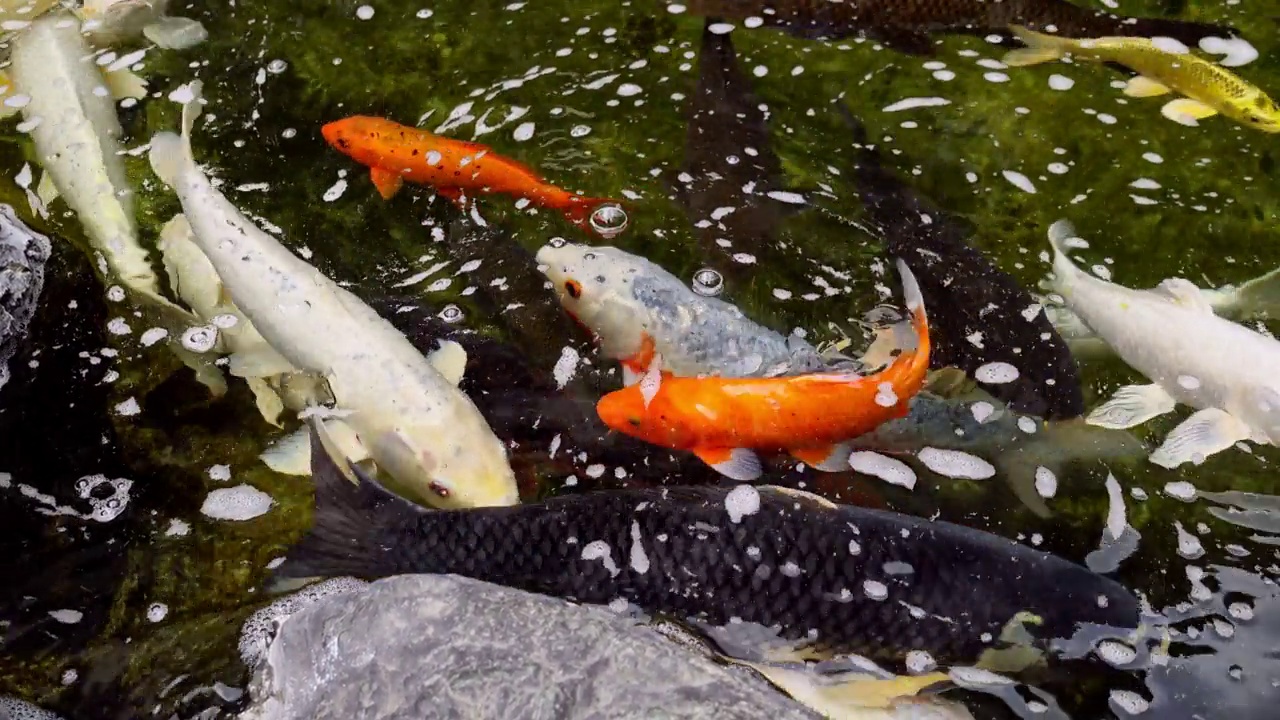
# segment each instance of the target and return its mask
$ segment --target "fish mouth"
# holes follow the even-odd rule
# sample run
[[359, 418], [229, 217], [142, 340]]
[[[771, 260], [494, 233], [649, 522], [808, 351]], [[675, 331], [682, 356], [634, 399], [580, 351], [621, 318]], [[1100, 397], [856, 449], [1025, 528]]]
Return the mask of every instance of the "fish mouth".
[[322, 125], [321, 133], [325, 140], [332, 145], [337, 145], [341, 137], [341, 129], [339, 120]]

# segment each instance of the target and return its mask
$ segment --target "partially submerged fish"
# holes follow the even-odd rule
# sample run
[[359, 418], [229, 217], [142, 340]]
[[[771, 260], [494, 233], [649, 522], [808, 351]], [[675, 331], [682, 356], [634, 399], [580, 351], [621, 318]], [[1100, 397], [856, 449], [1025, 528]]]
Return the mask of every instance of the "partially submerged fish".
[[383, 198], [389, 199], [397, 193], [404, 181], [431, 185], [437, 192], [461, 207], [463, 195], [501, 193], [526, 198], [539, 206], [558, 210], [574, 224], [585, 225], [595, 210], [602, 205], [619, 202], [608, 198], [591, 198], [577, 195], [547, 182], [531, 168], [496, 153], [485, 145], [443, 137], [415, 127], [402, 125], [388, 119], [365, 116], [353, 116], [323, 125], [322, 134], [331, 146], [369, 168], [371, 180]]
[[930, 347], [927, 320], [919, 288], [907, 265], [899, 260], [905, 298], [919, 340], [916, 348], [899, 356], [888, 368], [866, 377], [852, 372], [824, 372], [773, 378], [699, 378], [664, 376], [652, 369], [640, 383], [605, 395], [597, 406], [601, 419], [614, 430], [665, 447], [690, 451], [726, 477], [739, 480], [755, 480], [763, 471], [755, 450], [785, 451], [819, 470], [840, 471], [849, 468], [849, 446], [841, 444], [907, 412], [907, 401], [922, 388], [928, 368]]
[[720, 299], [698, 295], [685, 283], [655, 263], [615, 247], [566, 243], [542, 246], [535, 257], [566, 311], [596, 336], [603, 354], [622, 363], [625, 384], [631, 385], [653, 367], [656, 358], [659, 369], [681, 377], [708, 374], [726, 377], [745, 377], [822, 370], [827, 364], [815, 348], [797, 336], [785, 337], [748, 319], [738, 308]]
[[1070, 57], [1074, 59], [1117, 63], [1139, 73], [1128, 81], [1123, 93], [1132, 97], [1151, 97], [1174, 93], [1185, 96], [1165, 103], [1161, 111], [1165, 117], [1185, 125], [1196, 126], [1198, 120], [1220, 113], [1246, 126], [1270, 133], [1280, 133], [1280, 107], [1262, 90], [1223, 67], [1193, 54], [1189, 48], [1163, 38], [1155, 41], [1141, 38], [1101, 37], [1079, 40], [1038, 33], [1019, 26], [1012, 30], [1029, 47], [1008, 52], [1002, 61], [1009, 66], [1027, 66]]
[[1088, 422], [1104, 427], [1127, 428], [1173, 410], [1179, 402], [1198, 410], [1175, 428], [1149, 459], [1167, 468], [1201, 460], [1246, 439], [1275, 445], [1280, 439], [1280, 341], [1215, 315], [1212, 307], [1194, 283], [1174, 277], [1149, 290], [1135, 290], [1101, 280], [1079, 269], [1066, 255], [1071, 242], [1081, 243], [1069, 221], [1059, 220], [1048, 231], [1054, 255], [1051, 288], [1082, 321], [1111, 346], [1122, 360], [1152, 380], [1153, 384], [1124, 386], [1109, 400], [1089, 413]]
[[[855, 135], [856, 158], [853, 174], [857, 190], [869, 216], [870, 224], [889, 254], [906, 260], [919, 280], [924, 298], [931, 309], [931, 331], [934, 348], [929, 362], [933, 368], [956, 367], [971, 375], [986, 391], [1008, 403], [1012, 409], [1050, 419], [1073, 418], [1083, 414], [1084, 403], [1078, 370], [1068, 347], [1042, 311], [1042, 304], [1015, 280], [966, 242], [970, 234], [964, 226], [885, 167], [874, 145], [869, 143], [863, 126], [842, 102], [836, 104]], [[1006, 370], [991, 378], [983, 370], [996, 366]]]
[[[190, 133], [199, 112], [199, 81], [186, 90], [192, 95], [183, 108], [182, 137], [165, 131], [152, 138], [150, 158], [154, 172], [177, 193], [193, 232], [192, 239], [216, 269], [232, 301], [269, 344], [267, 356], [231, 358], [250, 375], [265, 377], [298, 369], [324, 377], [341, 417], [326, 421], [350, 430], [368, 456], [406, 491], [431, 504], [447, 507], [515, 504], [518, 500], [515, 481], [503, 447], [473, 404], [456, 386], [465, 367], [465, 352], [455, 343], [444, 343], [429, 361], [372, 309], [290, 251], [243, 216], [204, 176], [191, 154]], [[272, 364], [282, 358], [289, 362], [284, 368]]]
[[[1229, 285], [1214, 289], [1196, 289], [1217, 316], [1236, 321], [1257, 317], [1280, 318], [1280, 268], [1236, 286]], [[1078, 357], [1099, 358], [1111, 356], [1113, 352], [1110, 346], [1067, 307], [1054, 304], [1046, 304], [1045, 311], [1059, 334], [1067, 341], [1073, 355]]]
[[1129, 17], [1060, 0], [850, 0], [841, 2], [830, 0], [689, 0], [684, 3], [692, 15], [742, 21], [752, 17], [803, 38], [815, 39], [866, 36], [902, 52], [933, 55], [932, 33], [958, 33], [982, 36], [1007, 33], [1009, 25], [1021, 25], [1036, 29], [1054, 28], [1067, 37], [1094, 37], [1102, 35], [1165, 36], [1193, 45], [1206, 37], [1228, 37], [1239, 33], [1229, 26], [1172, 19]]
[[202, 321], [161, 294], [159, 280], [140, 241], [134, 213], [133, 191], [125, 172], [120, 141], [123, 134], [109, 90], [120, 91], [111, 81], [112, 75], [102, 73], [75, 17], [65, 12], [52, 12], [36, 19], [13, 41], [10, 70], [14, 83], [9, 92], [22, 92], [30, 98], [21, 108], [44, 173], [37, 193], [46, 205], [61, 196], [80, 220], [89, 243], [105, 262], [105, 274], [117, 279], [139, 300], [156, 309], [168, 334], [170, 347], [216, 395], [225, 392], [225, 381], [210, 359], [183, 347], [180, 339], [186, 330]]
[[867, 450], [894, 455], [914, 455], [925, 448], [957, 451], [989, 460], [1002, 478], [1026, 506], [1042, 518], [1050, 515], [1045, 498], [1056, 494], [1056, 481], [1067, 463], [1092, 459], [1125, 460], [1145, 457], [1147, 450], [1144, 444], [1128, 432], [1091, 426], [1081, 418], [1051, 421], [1013, 411], [987, 392], [966, 381], [967, 389], [932, 392], [931, 385], [942, 382], [947, 370], [936, 375], [925, 389], [910, 400], [910, 409], [905, 416], [891, 420], [848, 443], [855, 450]]

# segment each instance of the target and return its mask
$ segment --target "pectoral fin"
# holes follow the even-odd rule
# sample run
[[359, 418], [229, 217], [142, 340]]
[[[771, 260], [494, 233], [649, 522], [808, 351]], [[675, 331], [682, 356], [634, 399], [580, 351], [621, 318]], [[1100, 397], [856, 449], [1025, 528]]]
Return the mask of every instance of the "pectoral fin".
[[1212, 315], [1214, 311], [1212, 306], [1206, 297], [1194, 283], [1181, 278], [1169, 278], [1162, 281], [1153, 291], [1185, 308]]
[[1133, 77], [1128, 81], [1124, 90], [1124, 94], [1131, 97], [1140, 98], [1159, 96], [1171, 92], [1171, 88], [1150, 78], [1139, 75]]
[[229, 369], [232, 375], [239, 377], [269, 377], [299, 371], [291, 363], [265, 342], [255, 346], [239, 349], [231, 355]]
[[252, 377], [246, 378], [246, 382], [256, 397], [256, 405], [260, 413], [267, 422], [278, 427], [282, 426], [278, 418], [284, 409], [284, 403], [279, 395], [264, 378]]
[[797, 489], [779, 486], [762, 486], [760, 490], [766, 490], [785, 495], [817, 509], [829, 510], [839, 508], [834, 502], [813, 493]]
[[276, 472], [288, 475], [306, 476], [310, 475], [310, 450], [309, 429], [305, 425], [300, 429], [281, 438], [267, 448], [259, 457], [271, 469]]
[[465, 350], [459, 343], [448, 340], [441, 340], [438, 348], [427, 356], [428, 362], [453, 385], [457, 386], [464, 377], [467, 361], [467, 354]]
[[147, 82], [127, 67], [123, 67], [116, 70], [105, 70], [104, 77], [107, 87], [113, 97], [119, 100], [127, 98], [142, 99], [147, 96]]
[[1249, 425], [1220, 409], [1208, 408], [1193, 414], [1175, 428], [1166, 438], [1164, 442], [1150, 457], [1151, 462], [1166, 468], [1174, 468], [1186, 462], [1198, 464], [1211, 455], [1226, 449], [1241, 441], [1249, 439], [1253, 433]]
[[403, 175], [376, 167], [370, 169], [370, 176], [373, 183], [382, 197], [387, 200], [391, 199], [400, 189], [403, 184]]
[[[898, 704], [910, 703], [919, 692], [934, 685], [949, 682], [948, 675], [936, 672], [915, 676], [881, 678], [858, 672], [843, 673], [837, 676], [821, 675], [810, 670], [733, 660], [734, 662], [751, 668], [799, 702], [829, 718], [899, 717]], [[915, 716], [909, 709], [900, 716]], [[889, 711], [883, 714], [870, 712], [875, 709]]]
[[815, 469], [825, 472], [842, 472], [850, 469], [849, 460], [852, 449], [849, 445], [841, 444], [796, 449], [792, 449], [789, 454]]
[[1217, 110], [1201, 102], [1187, 98], [1182, 98], [1171, 101], [1163, 106], [1161, 112], [1166, 118], [1187, 126], [1198, 126], [1198, 120], [1217, 114]]
[[1114, 429], [1124, 429], [1136, 426], [1150, 419], [1172, 411], [1176, 405], [1174, 398], [1158, 384], [1132, 385], [1122, 387], [1107, 401], [1093, 410], [1087, 417], [1087, 422], [1095, 426]]
[[36, 194], [39, 199], [46, 207], [61, 195], [48, 172], [43, 172], [37, 186]]
[[208, 32], [201, 23], [190, 18], [180, 17], [164, 17], [143, 28], [143, 35], [161, 48], [179, 50], [188, 49], [202, 43], [208, 36]]
[[758, 479], [762, 474], [762, 465], [757, 455], [751, 450], [744, 448], [720, 448], [694, 448], [693, 453], [719, 473], [731, 479], [741, 481], [752, 481]]

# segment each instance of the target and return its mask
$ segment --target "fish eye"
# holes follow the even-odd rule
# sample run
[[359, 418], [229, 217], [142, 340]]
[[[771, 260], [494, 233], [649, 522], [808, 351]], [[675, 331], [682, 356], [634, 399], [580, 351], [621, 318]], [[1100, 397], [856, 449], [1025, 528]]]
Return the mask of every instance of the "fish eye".
[[581, 285], [578, 281], [571, 279], [565, 281], [564, 286], [566, 293], [575, 300], [580, 298], [582, 293], [582, 289]]
[[431, 481], [428, 486], [429, 490], [441, 498], [448, 498], [451, 494], [450, 490], [444, 485], [436, 481]]
[[628, 417], [628, 423], [634, 427], [641, 427], [641, 420], [637, 417]]

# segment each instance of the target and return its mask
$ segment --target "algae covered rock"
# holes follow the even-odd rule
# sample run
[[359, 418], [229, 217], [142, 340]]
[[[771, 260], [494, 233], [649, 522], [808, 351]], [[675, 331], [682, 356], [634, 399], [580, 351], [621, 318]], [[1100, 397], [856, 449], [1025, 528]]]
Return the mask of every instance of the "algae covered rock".
[[359, 591], [333, 594], [298, 611], [282, 624], [253, 683], [254, 704], [240, 716], [241, 720], [384, 720], [432, 717], [507, 718], [771, 718], [785, 720], [817, 717], [755, 678], [726, 669], [607, 609], [576, 606], [564, 601], [458, 577], [421, 575], [387, 578]]

